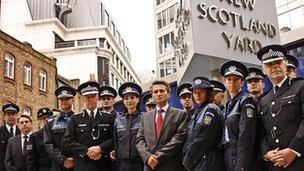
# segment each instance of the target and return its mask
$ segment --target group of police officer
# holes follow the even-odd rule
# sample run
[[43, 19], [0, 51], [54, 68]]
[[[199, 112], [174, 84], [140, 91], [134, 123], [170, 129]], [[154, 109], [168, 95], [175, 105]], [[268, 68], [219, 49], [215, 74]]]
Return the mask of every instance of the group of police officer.
[[[304, 80], [296, 77], [295, 70], [298, 64], [297, 58], [287, 54], [286, 49], [280, 45], [271, 45], [263, 48], [258, 52], [257, 57], [262, 63], [263, 71], [258, 68], [248, 68], [243, 64], [237, 61], [227, 61], [220, 67], [220, 72], [224, 79], [224, 84], [216, 80], [210, 80], [203, 76], [195, 77], [191, 83], [183, 83], [178, 86], [177, 94], [183, 107], [183, 111], [169, 107], [168, 98], [170, 94], [170, 86], [165, 82], [159, 81], [153, 82], [149, 93], [143, 94], [140, 86], [136, 83], [128, 82], [121, 85], [117, 91], [111, 86], [99, 86], [98, 82], [90, 81], [81, 84], [76, 90], [69, 86], [62, 86], [56, 89], [55, 94], [59, 101], [60, 113], [56, 115], [48, 108], [41, 108], [37, 113], [40, 130], [33, 133], [24, 130], [27, 124], [32, 124], [32, 120], [26, 116], [20, 115], [16, 124], [16, 115], [19, 111], [19, 106], [12, 104], [7, 104], [2, 107], [6, 124], [0, 128], [0, 170], [16, 171], [23, 170], [51, 171], [76, 170], [82, 171], [107, 170], [132, 171], [151, 170], [181, 170], [214, 171], [271, 170], [275, 171], [286, 170], [293, 171], [304, 170]], [[72, 108], [77, 91], [81, 94], [85, 107], [81, 113], [75, 114]], [[122, 113], [114, 110], [115, 99], [118, 94], [122, 98], [124, 109]], [[273, 86], [268, 92], [264, 92], [264, 79], [266, 74]], [[22, 155], [21, 160], [11, 151], [11, 146], [16, 148]], [[146, 106], [146, 114], [140, 110], [140, 98]], [[247, 83], [248, 94], [241, 91], [245, 82]], [[223, 105], [226, 90], [228, 92], [227, 103]], [[100, 100], [101, 108], [96, 107]]]

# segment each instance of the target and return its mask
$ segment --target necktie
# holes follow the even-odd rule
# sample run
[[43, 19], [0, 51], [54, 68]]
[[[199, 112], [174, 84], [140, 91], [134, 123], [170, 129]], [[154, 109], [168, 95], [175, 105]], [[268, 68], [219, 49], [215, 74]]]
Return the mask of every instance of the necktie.
[[93, 121], [95, 117], [94, 118], [94, 113], [95, 112], [91, 111], [90, 116], [92, 121]]
[[276, 85], [274, 88], [275, 88], [275, 92], [273, 93], [277, 93], [279, 89], [279, 86]]
[[24, 139], [23, 143], [23, 147], [22, 151], [23, 157], [26, 157], [27, 151], [27, 143], [28, 139], [27, 141], [28, 136], [24, 135], [23, 137]]
[[162, 112], [163, 114], [164, 110], [163, 109], [159, 109], [157, 115], [157, 117], [155, 125], [157, 125], [155, 127], [156, 131], [155, 129], [156, 133], [156, 137], [159, 138], [160, 133], [163, 122]]
[[11, 125], [10, 130], [10, 137], [13, 137], [14, 136], [13, 127]]

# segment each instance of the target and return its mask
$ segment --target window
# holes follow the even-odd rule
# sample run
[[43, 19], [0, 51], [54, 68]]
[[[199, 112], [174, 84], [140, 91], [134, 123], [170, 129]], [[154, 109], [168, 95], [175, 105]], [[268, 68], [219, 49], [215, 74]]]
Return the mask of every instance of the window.
[[46, 85], [47, 73], [43, 70], [41, 69], [39, 72], [39, 90], [46, 91]]
[[23, 83], [27, 85], [31, 85], [31, 64], [28, 62], [27, 61], [24, 65], [23, 81]]
[[110, 21], [109, 23], [110, 18], [109, 15], [107, 11], [105, 11], [105, 23], [104, 21], [105, 25], [106, 26], [110, 27], [110, 23], [109, 25]]
[[114, 75], [115, 74], [111, 73], [111, 83], [113, 87], [115, 85], [114, 80], [115, 80]]
[[168, 13], [169, 11], [169, 23], [173, 23], [176, 11], [176, 5], [174, 5], [170, 7]]
[[162, 22], [161, 13], [158, 13], [157, 16], [157, 23], [158, 29], [162, 28]]
[[165, 27], [167, 23], [166, 24], [167, 12], [166, 10], [164, 11], [162, 11], [162, 26]]
[[105, 47], [104, 42], [105, 44], [105, 38], [99, 38], [99, 46], [100, 48], [104, 48]]
[[172, 32], [169, 33], [159, 38], [158, 43], [159, 43], [158, 47], [159, 45], [159, 53], [161, 54], [165, 52], [171, 51], [173, 49], [174, 37], [174, 33]]
[[112, 33], [114, 36], [115, 37], [116, 37], [115, 30], [115, 26], [114, 22], [111, 21], [111, 29]]
[[22, 114], [31, 116], [31, 109], [28, 107], [24, 107], [23, 112], [22, 110]]
[[119, 65], [120, 61], [119, 63], [119, 59], [120, 58], [116, 57], [116, 69], [119, 70]]
[[6, 53], [5, 56], [5, 76], [10, 78], [13, 79], [14, 79], [14, 56], [12, 54], [8, 53]]
[[117, 31], [117, 39], [120, 46], [122, 45], [120, 33]]
[[117, 78], [116, 79], [116, 89], [120, 88], [119, 87], [119, 82]]
[[173, 59], [170, 59], [159, 64], [160, 72], [160, 77], [163, 77], [171, 74], [177, 71], [176, 68], [176, 58], [171, 58]]

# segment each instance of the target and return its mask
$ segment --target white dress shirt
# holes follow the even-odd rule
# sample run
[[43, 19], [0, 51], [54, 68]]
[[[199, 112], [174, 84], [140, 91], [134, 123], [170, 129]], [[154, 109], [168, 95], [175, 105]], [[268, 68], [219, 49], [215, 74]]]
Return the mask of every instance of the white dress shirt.
[[160, 108], [157, 106], [156, 105], [156, 110], [155, 123], [157, 119], [158, 110], [160, 109], [164, 109], [163, 110], [162, 114], [161, 112], [162, 116], [163, 120], [164, 120], [166, 113], [167, 109], [168, 111], [169, 106], [168, 102], [164, 107]]
[[[16, 134], [16, 125], [12, 126], [13, 128], [13, 136], [17, 135]], [[10, 133], [11, 126], [10, 126], [7, 124], [5, 125], [9, 133]]]

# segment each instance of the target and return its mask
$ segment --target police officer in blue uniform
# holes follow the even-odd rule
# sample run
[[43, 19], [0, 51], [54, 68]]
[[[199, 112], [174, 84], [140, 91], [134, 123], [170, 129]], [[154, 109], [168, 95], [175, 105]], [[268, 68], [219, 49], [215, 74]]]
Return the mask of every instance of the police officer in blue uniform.
[[224, 102], [222, 102], [224, 98], [224, 94], [226, 90], [226, 88], [224, 84], [219, 81], [213, 80], [210, 81], [210, 82], [213, 88], [213, 91], [212, 89], [211, 94], [212, 102], [219, 106], [221, 110], [224, 110], [224, 105], [222, 103]]
[[257, 57], [263, 64], [263, 69], [273, 85], [273, 87], [267, 94], [263, 96], [260, 102], [261, 110], [260, 114], [262, 118], [265, 129], [262, 135], [261, 148], [264, 159], [270, 163], [270, 171], [296, 171], [304, 170], [304, 90], [304, 80], [299, 78], [290, 79], [286, 74], [287, 64], [285, 59], [287, 50], [282, 45], [270, 45], [263, 48], [258, 52]]
[[135, 144], [136, 140], [136, 136], [140, 126], [141, 116], [142, 114], [139, 109], [140, 103], [140, 97], [142, 93], [142, 89], [138, 84], [130, 82], [126, 82], [120, 86], [118, 91], [120, 96], [123, 100], [125, 110], [122, 115], [117, 116], [115, 121], [114, 134], [115, 149], [116, 167], [117, 171], [143, 171], [143, 162], [140, 157], [137, 151]]
[[221, 75], [225, 78], [225, 84], [231, 98], [227, 103], [224, 112], [224, 132], [222, 142], [224, 146], [225, 150], [224, 158], [227, 171], [255, 170], [253, 164], [253, 160], [256, 135], [257, 108], [257, 104], [250, 95], [244, 94], [241, 90], [244, 83], [244, 79], [247, 77], [248, 73], [246, 66], [239, 62], [235, 61], [227, 61], [221, 66], [220, 71]]
[[117, 97], [117, 92], [113, 87], [106, 85], [99, 87], [99, 93], [101, 104], [101, 108], [102, 112], [107, 113], [113, 114], [116, 117], [118, 114], [118, 112], [114, 110], [114, 106], [116, 95]]
[[148, 112], [154, 110], [156, 107], [156, 102], [154, 101], [150, 92], [146, 92], [146, 94], [145, 92], [142, 98], [142, 101], [145, 106], [146, 112]]
[[297, 69], [298, 65], [299, 61], [298, 61], [297, 57], [296, 57], [292, 55], [288, 54], [286, 55], [287, 65], [286, 63], [287, 67], [287, 73], [286, 73], [289, 78], [297, 78], [296, 67]]
[[31, 134], [29, 138], [29, 144], [27, 149], [28, 151], [28, 165], [29, 171], [50, 171], [52, 163], [52, 161], [49, 157], [48, 152], [47, 154], [43, 141], [44, 143], [43, 134], [43, 128], [46, 123], [48, 118], [53, 115], [53, 112], [48, 108], [42, 108], [37, 111], [37, 118], [39, 122], [39, 124], [40, 130]]
[[181, 104], [182, 104], [184, 112], [185, 110], [190, 117], [193, 114], [194, 110], [192, 110], [193, 104], [192, 97], [192, 93], [189, 88], [192, 86], [191, 83], [183, 83], [179, 85], [177, 89], [177, 94], [179, 98]]
[[[247, 87], [248, 91], [255, 101], [259, 104], [260, 101], [264, 94], [264, 86], [265, 88], [264, 79], [265, 75], [263, 73], [261, 69], [255, 67], [251, 67], [249, 68], [248, 69], [248, 75], [246, 78]], [[256, 170], [262, 171], [266, 171], [268, 167], [268, 163], [265, 162], [261, 154], [261, 153], [259, 145], [259, 138], [261, 135], [263, 128], [262, 119], [259, 114], [260, 110], [260, 105], [258, 105], [257, 108], [257, 113], [258, 113], [257, 117], [256, 140], [254, 153], [253, 155], [254, 163]]]
[[74, 166], [74, 159], [72, 154], [67, 152], [65, 148], [64, 139], [65, 132], [69, 121], [74, 115], [74, 111], [72, 110], [72, 106], [74, 102], [74, 97], [76, 94], [76, 90], [72, 87], [63, 85], [59, 87], [55, 90], [55, 94], [59, 102], [60, 110], [60, 114], [55, 116], [50, 117], [47, 122], [44, 129], [44, 143], [47, 151], [52, 161], [51, 171], [60, 171], [71, 170]]
[[99, 99], [99, 84], [94, 81], [89, 81], [82, 84], [78, 87], [78, 90], [82, 96], [84, 102], [85, 108], [82, 113], [76, 114], [71, 119], [66, 130], [64, 141], [66, 145], [66, 150], [70, 153], [75, 157], [75, 162], [74, 171], [91, 171], [104, 170], [108, 171], [112, 170], [111, 160], [109, 155], [113, 148], [113, 139], [114, 115], [107, 113], [103, 113], [97, 106]]
[[220, 171], [224, 170], [224, 165], [223, 160], [218, 147], [221, 141], [222, 133], [222, 121], [220, 113], [220, 108], [216, 105], [210, 101], [209, 96], [212, 89], [209, 79], [205, 77], [195, 77], [192, 85], [190, 88], [195, 104], [198, 106], [195, 112], [192, 116], [190, 121], [188, 125], [187, 137], [183, 152], [183, 164], [186, 170], [193, 171]]
[[16, 124], [16, 116], [20, 109], [19, 108], [17, 105], [9, 103], [4, 105], [3, 104], [2, 111], [4, 115], [5, 124], [4, 125], [0, 127], [0, 170], [2, 171], [6, 171], [5, 165], [5, 161], [6, 151], [7, 147], [8, 139], [17, 135], [20, 134], [20, 130], [18, 128]]

